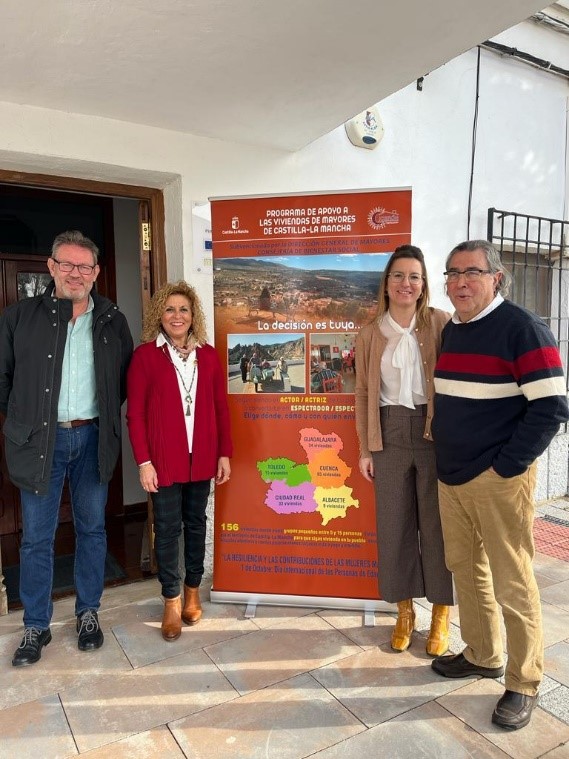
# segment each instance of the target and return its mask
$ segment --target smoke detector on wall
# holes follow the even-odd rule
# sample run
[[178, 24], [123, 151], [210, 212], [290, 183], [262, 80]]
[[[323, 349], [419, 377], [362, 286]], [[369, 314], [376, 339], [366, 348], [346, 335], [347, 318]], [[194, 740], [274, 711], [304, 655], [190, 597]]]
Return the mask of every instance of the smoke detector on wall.
[[348, 138], [356, 147], [362, 147], [368, 149], [374, 149], [382, 139], [384, 134], [384, 129], [378, 109], [374, 106], [360, 113], [345, 123], [345, 127]]

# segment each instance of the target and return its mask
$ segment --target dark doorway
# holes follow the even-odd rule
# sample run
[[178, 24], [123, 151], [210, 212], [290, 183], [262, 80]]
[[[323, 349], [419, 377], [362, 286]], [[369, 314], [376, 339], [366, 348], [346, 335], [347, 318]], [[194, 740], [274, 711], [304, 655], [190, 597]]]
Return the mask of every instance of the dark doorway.
[[[69, 229], [79, 229], [96, 243], [101, 252], [101, 272], [97, 281], [97, 290], [117, 302], [117, 269], [122, 267], [124, 276], [124, 261], [118, 268], [115, 250], [115, 220], [124, 229], [125, 219], [115, 219], [115, 209], [123, 209], [125, 198], [135, 210], [127, 218], [136, 249], [129, 268], [136, 275], [129, 277], [129, 288], [135, 291], [138, 313], [151, 295], [153, 281], [160, 284], [162, 270], [163, 210], [161, 192], [151, 189], [93, 183], [82, 180], [29, 176], [30, 183], [37, 187], [1, 181], [4, 172], [0, 172], [0, 310], [19, 299], [41, 293], [49, 280], [46, 263], [54, 237], [60, 232]], [[141, 578], [141, 545], [145, 531], [147, 502], [124, 498], [122, 461], [120, 459], [108, 492], [107, 523], [109, 550], [117, 568], [109, 582], [129, 581]], [[20, 523], [19, 491], [8, 480], [2, 448], [4, 439], [0, 436], [0, 564], [8, 580], [19, 561]], [[56, 537], [56, 561], [73, 553], [74, 541], [69, 498], [67, 492], [62, 500], [59, 525]], [[145, 244], [149, 239], [148, 230], [152, 216], [152, 208], [157, 212], [159, 228], [153, 230], [159, 253], [154, 256], [148, 244], [141, 245], [140, 220], [145, 222]], [[135, 327], [132, 331], [136, 342], [139, 329]], [[58, 189], [69, 185], [72, 191]]]

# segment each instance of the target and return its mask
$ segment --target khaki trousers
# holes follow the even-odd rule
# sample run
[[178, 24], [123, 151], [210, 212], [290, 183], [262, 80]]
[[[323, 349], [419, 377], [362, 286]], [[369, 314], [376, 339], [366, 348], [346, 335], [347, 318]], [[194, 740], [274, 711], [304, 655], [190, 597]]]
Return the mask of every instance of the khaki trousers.
[[467, 660], [476, 665], [493, 668], [503, 665], [503, 655], [498, 604], [501, 608], [506, 630], [508, 657], [505, 680], [506, 689], [529, 695], [536, 695], [543, 673], [543, 642], [540, 599], [532, 565], [534, 553], [533, 530], [536, 466], [535, 462], [522, 475], [505, 479], [488, 469], [471, 481], [458, 486], [449, 486], [439, 481], [439, 500], [447, 566], [454, 575], [460, 613], [461, 635], [466, 644], [464, 655]]

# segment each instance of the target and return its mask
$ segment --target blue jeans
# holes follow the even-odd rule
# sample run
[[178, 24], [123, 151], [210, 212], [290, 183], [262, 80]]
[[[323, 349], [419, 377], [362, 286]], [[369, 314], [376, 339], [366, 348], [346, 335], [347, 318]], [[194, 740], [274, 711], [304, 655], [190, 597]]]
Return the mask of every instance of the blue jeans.
[[182, 523], [184, 528], [184, 554], [185, 576], [184, 583], [189, 587], [199, 587], [204, 571], [205, 546], [207, 517], [206, 511], [210, 489], [210, 480], [203, 480], [184, 483], [174, 483], [173, 485], [159, 488], [157, 493], [152, 493], [155, 539], [154, 547], [158, 566], [158, 578], [162, 586], [162, 593], [165, 598], [174, 598], [180, 595], [180, 578], [178, 566], [179, 550], [178, 543], [182, 530]]
[[65, 476], [69, 481], [76, 541], [74, 575], [76, 594], [75, 614], [80, 614], [88, 609], [98, 610], [103, 589], [106, 552], [105, 511], [108, 486], [100, 483], [98, 463], [98, 426], [94, 423], [74, 428], [57, 428], [54, 455], [48, 494], [41, 496], [21, 490], [23, 532], [20, 553], [20, 598], [24, 607], [24, 626], [44, 630], [49, 627], [53, 610], [52, 595], [55, 534], [58, 524], [60, 502]]

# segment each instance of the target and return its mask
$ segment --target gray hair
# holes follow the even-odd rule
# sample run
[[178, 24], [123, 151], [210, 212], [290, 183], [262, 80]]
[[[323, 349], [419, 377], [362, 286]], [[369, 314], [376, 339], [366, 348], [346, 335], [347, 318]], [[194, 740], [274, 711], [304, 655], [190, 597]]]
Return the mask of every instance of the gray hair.
[[56, 237], [52, 245], [52, 251], [51, 256], [55, 259], [58, 249], [63, 245], [75, 245], [84, 248], [92, 253], [95, 266], [98, 262], [99, 250], [95, 243], [85, 236], [79, 231], [73, 230], [63, 232]]
[[461, 243], [454, 247], [447, 257], [444, 268], [448, 270], [452, 258], [456, 253], [465, 252], [472, 252], [480, 250], [485, 254], [488, 269], [494, 274], [501, 273], [502, 275], [496, 288], [496, 294], [499, 293], [504, 297], [508, 294], [512, 280], [511, 274], [503, 264], [499, 254], [495, 247], [489, 242], [485, 240], [469, 240]]

